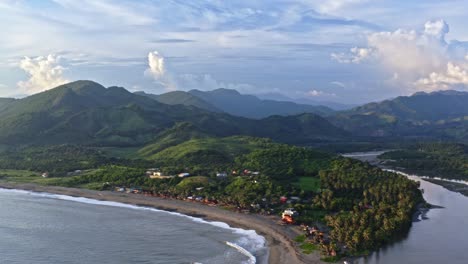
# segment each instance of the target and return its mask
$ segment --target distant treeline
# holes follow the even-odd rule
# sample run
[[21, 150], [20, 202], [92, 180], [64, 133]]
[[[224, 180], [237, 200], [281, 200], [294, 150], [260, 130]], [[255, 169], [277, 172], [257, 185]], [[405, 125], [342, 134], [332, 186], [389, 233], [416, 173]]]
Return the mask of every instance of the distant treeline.
[[445, 143], [423, 143], [410, 146], [405, 149], [396, 151], [388, 152], [379, 157], [383, 159], [390, 159], [389, 164], [395, 166], [399, 166], [411, 171], [418, 172], [427, 176], [446, 178], [465, 180], [468, 180], [468, 146], [463, 144]]

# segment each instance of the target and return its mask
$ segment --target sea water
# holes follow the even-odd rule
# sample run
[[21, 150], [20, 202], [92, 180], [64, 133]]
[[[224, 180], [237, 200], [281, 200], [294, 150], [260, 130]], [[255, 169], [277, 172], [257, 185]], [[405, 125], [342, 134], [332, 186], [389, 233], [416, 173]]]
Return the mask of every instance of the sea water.
[[49, 264], [62, 263], [179, 263], [266, 263], [268, 254], [265, 244], [265, 239], [251, 230], [232, 228], [222, 222], [208, 222], [201, 219], [165, 211], [113, 202], [99, 201], [91, 199], [43, 193], [36, 193], [25, 191], [0, 189], [0, 263], [45, 263]]

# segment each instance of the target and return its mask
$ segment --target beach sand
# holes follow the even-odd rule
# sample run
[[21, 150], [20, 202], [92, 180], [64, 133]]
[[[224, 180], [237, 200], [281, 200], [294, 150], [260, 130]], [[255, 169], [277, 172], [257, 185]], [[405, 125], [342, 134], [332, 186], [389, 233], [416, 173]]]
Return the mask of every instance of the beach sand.
[[266, 238], [269, 251], [269, 258], [268, 263], [273, 264], [297, 264], [301, 263], [322, 264], [318, 251], [308, 255], [303, 255], [292, 240], [301, 233], [297, 227], [278, 225], [279, 217], [250, 214], [237, 213], [214, 206], [208, 206], [200, 203], [146, 196], [139, 194], [131, 194], [107, 191], [96, 191], [84, 189], [59, 187], [57, 186], [45, 186], [33, 184], [21, 184], [0, 182], [0, 188], [27, 190], [37, 192], [43, 192], [73, 196], [78, 197], [84, 197], [98, 200], [111, 201], [141, 206], [151, 207], [163, 210], [178, 212], [184, 214], [202, 218], [209, 221], [218, 221], [228, 223], [230, 226], [245, 229], [252, 229]]

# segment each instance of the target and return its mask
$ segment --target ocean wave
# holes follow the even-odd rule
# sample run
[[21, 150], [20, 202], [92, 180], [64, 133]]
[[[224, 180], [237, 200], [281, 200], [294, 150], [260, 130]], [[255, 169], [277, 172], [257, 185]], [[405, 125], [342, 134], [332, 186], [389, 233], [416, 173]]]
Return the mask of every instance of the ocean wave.
[[[253, 256], [254, 262], [247, 262], [250, 263], [257, 263], [254, 254], [266, 248], [266, 241], [264, 237], [257, 234], [255, 230], [249, 230], [231, 227], [227, 223], [214, 221], [210, 221], [176, 212], [172, 212], [153, 208], [133, 205], [118, 202], [108, 201], [103, 201], [82, 197], [76, 197], [65, 195], [42, 192], [37, 192], [15, 189], [6, 189], [0, 188], [0, 191], [4, 192], [25, 194], [48, 198], [63, 200], [88, 204], [132, 209], [149, 211], [169, 214], [184, 217], [201, 224], [208, 224], [213, 226], [231, 231], [241, 236], [236, 242], [236, 244], [232, 243], [233, 244], [240, 248], [249, 253], [249, 261], [251, 261]], [[248, 255], [238, 251], [246, 256]]]
[[252, 255], [249, 251], [242, 247], [234, 243], [226, 241], [226, 244], [231, 247], [236, 249], [239, 252], [247, 257], [248, 257], [248, 262], [247, 260], [246, 264], [255, 264], [256, 262], [256, 257]]

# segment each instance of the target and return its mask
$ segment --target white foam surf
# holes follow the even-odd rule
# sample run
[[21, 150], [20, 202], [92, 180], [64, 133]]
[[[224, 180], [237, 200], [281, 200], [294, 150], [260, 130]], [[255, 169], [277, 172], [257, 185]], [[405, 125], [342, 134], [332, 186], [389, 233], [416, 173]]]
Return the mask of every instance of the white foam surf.
[[255, 264], [256, 262], [256, 257], [252, 255], [249, 251], [242, 247], [234, 243], [233, 243], [226, 241], [226, 244], [231, 247], [235, 249], [239, 252], [247, 257], [248, 257], [248, 262], [247, 260], [246, 264]]
[[[214, 221], [209, 221], [199, 218], [179, 213], [162, 210], [149, 207], [139, 206], [117, 202], [109, 201], [104, 201], [82, 197], [76, 197], [65, 195], [42, 192], [37, 192], [15, 189], [6, 189], [0, 188], [1, 192], [19, 193], [42, 197], [62, 200], [83, 203], [87, 204], [107, 206], [149, 211], [174, 215], [187, 218], [197, 223], [206, 224], [231, 231], [241, 236], [236, 242], [236, 244], [230, 242], [231, 244], [236, 245], [240, 253], [246, 255], [249, 259], [249, 263], [257, 263], [254, 254], [266, 248], [266, 241], [264, 237], [257, 234], [255, 230], [246, 230], [244, 229], [231, 227], [227, 223]], [[245, 252], [241, 252], [238, 248], [242, 248]], [[248, 253], [248, 255], [243, 253]], [[253, 262], [251, 262], [253, 258]]]

